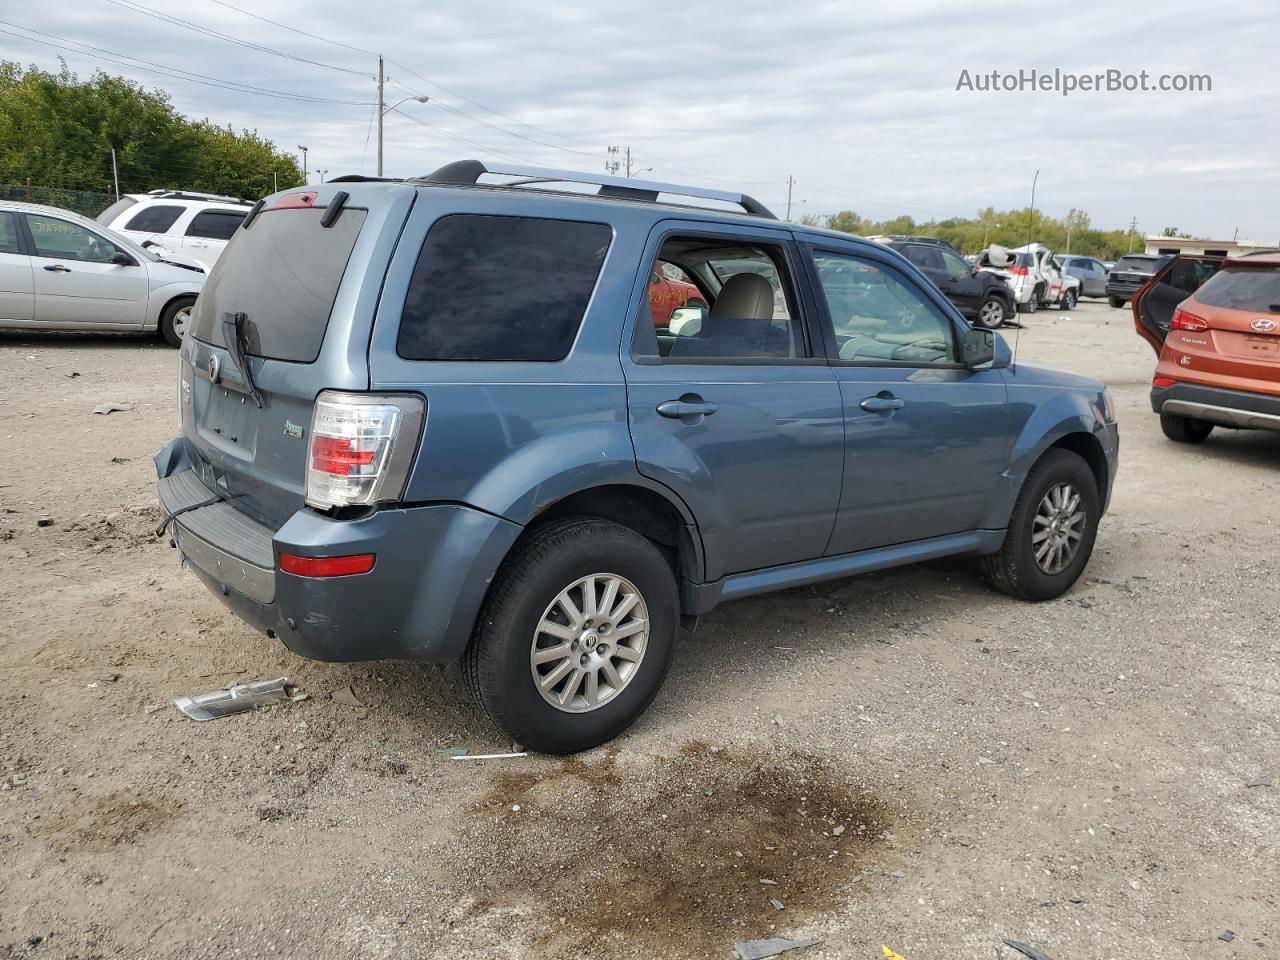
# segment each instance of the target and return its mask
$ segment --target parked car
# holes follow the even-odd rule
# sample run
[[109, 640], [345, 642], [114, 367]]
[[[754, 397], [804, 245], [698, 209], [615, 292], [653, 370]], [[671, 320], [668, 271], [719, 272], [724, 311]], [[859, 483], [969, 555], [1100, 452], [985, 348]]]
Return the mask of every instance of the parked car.
[[251, 209], [251, 204], [233, 197], [171, 190], [155, 190], [145, 194], [131, 194], [123, 196], [97, 216], [98, 222], [136, 241], [143, 246], [160, 245], [170, 252], [198, 262], [207, 270], [211, 269], [232, 235]]
[[939, 288], [946, 297], [976, 326], [986, 329], [995, 329], [1015, 315], [1013, 296], [1008, 285], [990, 273], [981, 271], [966, 261], [956, 249], [944, 241], [935, 238], [906, 236], [869, 237], [901, 253]]
[[[1018, 364], [997, 332], [974, 329], [929, 280], [894, 250], [844, 234], [781, 222], [749, 196], [597, 175], [461, 161], [407, 182], [350, 177], [269, 198], [232, 239], [199, 300], [178, 370], [181, 433], [156, 456], [159, 495], [178, 550], [195, 574], [243, 620], [302, 655], [322, 660], [460, 661], [468, 688], [501, 729], [534, 750], [561, 753], [586, 749], [619, 734], [647, 707], [667, 673], [679, 628], [728, 599], [949, 555], [975, 555], [995, 588], [1030, 601], [1059, 597], [1081, 576], [1114, 484], [1118, 438], [1111, 399], [1099, 381]], [[656, 263], [676, 264], [709, 299], [695, 333], [662, 333], [649, 319], [647, 288]], [[547, 189], [546, 184], [599, 184], [599, 195]], [[737, 203], [744, 214], [692, 207], [696, 200]], [[659, 193], [686, 198], [684, 205], [657, 203]]]
[[1108, 268], [1102, 261], [1092, 257], [1073, 255], [1061, 255], [1059, 259], [1062, 267], [1068, 275], [1080, 281], [1080, 296], [1106, 297], [1106, 287]]
[[1166, 339], [1175, 311], [1180, 304], [1199, 289], [1202, 284], [1220, 269], [1224, 261], [1221, 256], [1193, 255], [1180, 255], [1166, 258], [1157, 271], [1134, 295], [1132, 305], [1136, 331], [1159, 354]]
[[1130, 254], [1119, 258], [1108, 275], [1105, 290], [1110, 305], [1114, 308], [1121, 307], [1130, 302], [1137, 291], [1155, 274], [1164, 256], [1141, 254]]
[[[1216, 426], [1280, 431], [1280, 250], [1225, 259], [1219, 268], [1173, 310], [1153, 380], [1150, 401], [1167, 438], [1178, 442], [1199, 443], [1206, 440]], [[1142, 332], [1147, 339], [1158, 338], [1159, 325], [1155, 318], [1162, 305], [1157, 284], [1150, 284], [1137, 295], [1134, 309]]]
[[1069, 311], [1076, 306], [1080, 293], [1080, 280], [1063, 274], [1052, 250], [1043, 244], [1033, 243], [1009, 250], [993, 245], [979, 254], [979, 270], [1002, 278], [1011, 287], [1017, 310], [1033, 313], [1041, 308], [1056, 305], [1060, 310]]
[[651, 274], [648, 295], [655, 326], [666, 327], [670, 324], [673, 311], [685, 306], [705, 308], [709, 305], [696, 285], [688, 281], [687, 277], [679, 267], [666, 263], [658, 263]]
[[172, 346], [180, 345], [193, 305], [205, 282], [204, 270], [195, 264], [169, 261], [75, 213], [52, 207], [0, 200], [0, 327], [22, 329], [159, 332]]

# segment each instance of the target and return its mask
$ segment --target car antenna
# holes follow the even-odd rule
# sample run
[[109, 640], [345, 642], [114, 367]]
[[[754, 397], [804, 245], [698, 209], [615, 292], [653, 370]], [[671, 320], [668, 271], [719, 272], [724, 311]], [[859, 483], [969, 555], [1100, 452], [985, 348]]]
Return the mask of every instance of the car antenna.
[[[1038, 168], [1033, 178], [1031, 193], [1030, 211], [1028, 223], [1028, 238], [1027, 242], [1028, 252], [1032, 242], [1032, 238], [1035, 210], [1035, 193], [1039, 172]], [[1018, 349], [1023, 323], [1019, 321], [1017, 327], [1011, 365], [1011, 370], [1016, 374]], [[1034, 282], [1032, 288], [1032, 296], [1035, 296]], [[1034, 264], [1034, 256], [1031, 260]]]

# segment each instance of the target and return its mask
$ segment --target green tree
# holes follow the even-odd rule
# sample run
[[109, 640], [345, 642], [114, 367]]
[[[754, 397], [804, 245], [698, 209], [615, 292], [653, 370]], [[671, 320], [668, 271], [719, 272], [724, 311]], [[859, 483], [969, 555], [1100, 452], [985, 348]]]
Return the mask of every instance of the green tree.
[[100, 72], [83, 81], [63, 64], [57, 74], [0, 61], [0, 183], [28, 183], [44, 187], [107, 192], [114, 190], [111, 156], [114, 147], [121, 192], [143, 192], [158, 188], [202, 190], [253, 198], [272, 192], [274, 172], [280, 188], [302, 184], [301, 172], [292, 156], [279, 151], [255, 131], [234, 132], [206, 121], [194, 122], [177, 113], [164, 91], [148, 91], [130, 80]]

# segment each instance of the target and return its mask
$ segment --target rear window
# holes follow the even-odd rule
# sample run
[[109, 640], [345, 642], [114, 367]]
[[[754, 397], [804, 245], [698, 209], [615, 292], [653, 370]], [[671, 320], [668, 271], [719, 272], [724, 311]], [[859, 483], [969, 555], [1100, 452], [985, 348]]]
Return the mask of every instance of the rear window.
[[339, 286], [367, 212], [347, 206], [329, 229], [320, 226], [323, 208], [264, 210], [249, 228], [236, 234], [216, 263], [198, 299], [193, 316], [193, 336], [205, 342], [222, 346], [222, 317], [245, 312], [249, 354], [294, 362], [312, 362], [318, 356]]
[[1154, 274], [1157, 262], [1157, 258], [1137, 257], [1121, 257], [1116, 263], [1112, 270], [1119, 272], [1140, 272]]
[[127, 196], [119, 199], [101, 212], [95, 219], [102, 224], [108, 226], [123, 212], [137, 203], [135, 199]]
[[154, 205], [137, 212], [132, 218], [128, 220], [123, 229], [133, 231], [155, 233], [163, 233], [169, 229], [183, 213], [184, 209], [181, 205]]
[[224, 240], [229, 240], [246, 216], [248, 211], [243, 212], [210, 210], [198, 213], [193, 219], [186, 232], [187, 236]]
[[1280, 312], [1280, 267], [1254, 267], [1230, 266], [1222, 269], [1203, 284], [1195, 294], [1195, 301], [1209, 306], [1259, 312]]
[[586, 311], [612, 237], [611, 228], [604, 224], [531, 218], [453, 214], [435, 222], [424, 241], [407, 292], [397, 340], [398, 355], [408, 360], [557, 361], [566, 357]]

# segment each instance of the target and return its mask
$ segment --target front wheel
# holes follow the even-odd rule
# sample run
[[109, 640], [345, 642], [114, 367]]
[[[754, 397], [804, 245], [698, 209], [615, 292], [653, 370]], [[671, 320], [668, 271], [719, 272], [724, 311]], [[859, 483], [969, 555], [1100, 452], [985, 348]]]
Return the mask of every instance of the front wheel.
[[516, 741], [542, 753], [567, 754], [595, 747], [622, 733], [645, 710], [661, 686], [672, 658], [679, 619], [677, 587], [670, 565], [652, 542], [627, 527], [599, 519], [577, 519], [554, 523], [530, 534], [503, 566], [490, 590], [462, 664], [467, 687], [494, 723]]
[[1060, 310], [1065, 311], [1071, 311], [1077, 306], [1077, 292], [1073, 289], [1065, 292], [1059, 303]]
[[1066, 592], [1083, 572], [1091, 554], [1100, 517], [1100, 498], [1096, 480], [1088, 464], [1078, 454], [1062, 449], [1051, 449], [1036, 463], [1026, 479], [1011, 516], [1004, 542], [997, 553], [981, 558], [982, 569], [989, 583], [1000, 591], [1023, 600], [1042, 601], [1055, 598]]
[[1212, 423], [1194, 418], [1173, 414], [1160, 413], [1160, 422], [1162, 430], [1167, 438], [1176, 442], [1192, 444], [1199, 444], [1208, 438], [1214, 427]]
[[188, 330], [195, 302], [194, 298], [176, 300], [166, 306], [161, 316], [159, 324], [159, 333], [168, 344], [176, 348], [180, 348]]
[[974, 325], [984, 329], [994, 330], [1001, 326], [1004, 320], [1005, 308], [1000, 298], [994, 295], [989, 295], [981, 302]]

